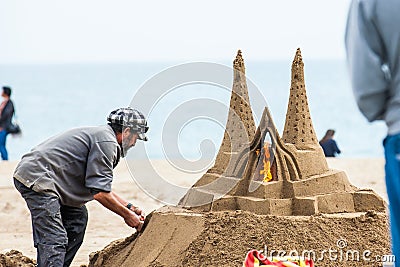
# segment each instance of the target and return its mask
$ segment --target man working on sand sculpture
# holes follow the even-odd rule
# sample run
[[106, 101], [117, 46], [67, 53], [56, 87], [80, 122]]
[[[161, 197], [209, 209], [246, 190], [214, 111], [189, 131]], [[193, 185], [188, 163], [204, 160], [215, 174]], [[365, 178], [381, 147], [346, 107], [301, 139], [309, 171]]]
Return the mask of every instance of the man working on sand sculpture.
[[146, 133], [148, 129], [146, 119], [139, 111], [129, 108], [121, 108], [111, 112], [107, 119], [109, 125], [93, 127], [76, 128], [55, 136], [40, 144], [23, 156], [14, 173], [14, 182], [15, 186], [25, 200], [31, 213], [34, 244], [37, 249], [37, 260], [38, 266], [69, 266], [83, 241], [88, 218], [87, 210], [84, 204], [89, 201], [95, 199], [108, 209], [121, 216], [127, 225], [140, 230], [144, 220], [144, 215], [141, 210], [126, 201], [110, 190], [113, 179], [113, 170], [120, 160], [120, 156], [124, 157], [129, 149], [135, 145], [137, 139], [147, 141]]

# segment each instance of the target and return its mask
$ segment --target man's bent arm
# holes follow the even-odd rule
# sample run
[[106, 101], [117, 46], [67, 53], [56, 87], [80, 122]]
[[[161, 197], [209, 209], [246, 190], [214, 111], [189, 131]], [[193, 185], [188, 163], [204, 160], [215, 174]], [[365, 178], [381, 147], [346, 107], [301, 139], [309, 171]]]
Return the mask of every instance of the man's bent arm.
[[110, 192], [117, 201], [122, 205], [126, 207], [129, 202], [124, 199], [117, 194], [113, 192]]
[[140, 222], [139, 218], [136, 214], [125, 207], [124, 203], [121, 203], [120, 200], [125, 201], [112, 192], [99, 192], [94, 195], [94, 199], [101, 203], [103, 206], [117, 214], [123, 218], [128, 226], [136, 228], [136, 227], [140, 226]]
[[[129, 202], [122, 198], [117, 194], [112, 192], [110, 192], [120, 203], [126, 207], [127, 206]], [[135, 209], [131, 209], [138, 215], [140, 215], [144, 216], [144, 214], [142, 210], [138, 207], [135, 204]]]

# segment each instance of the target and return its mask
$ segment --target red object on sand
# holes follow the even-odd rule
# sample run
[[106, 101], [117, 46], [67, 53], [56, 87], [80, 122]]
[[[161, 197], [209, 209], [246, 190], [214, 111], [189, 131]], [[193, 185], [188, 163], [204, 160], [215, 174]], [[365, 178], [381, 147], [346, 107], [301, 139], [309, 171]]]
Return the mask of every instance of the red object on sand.
[[308, 259], [301, 260], [299, 257], [291, 259], [277, 260], [278, 258], [273, 259], [272, 261], [260, 252], [256, 250], [252, 250], [247, 253], [244, 263], [243, 261], [243, 267], [270, 267], [277, 266], [282, 267], [293, 266], [294, 263], [297, 266], [304, 266], [304, 265], [300, 265], [299, 261], [303, 261], [305, 265], [305, 266], [309, 267], [314, 267], [314, 264], [312, 260]]

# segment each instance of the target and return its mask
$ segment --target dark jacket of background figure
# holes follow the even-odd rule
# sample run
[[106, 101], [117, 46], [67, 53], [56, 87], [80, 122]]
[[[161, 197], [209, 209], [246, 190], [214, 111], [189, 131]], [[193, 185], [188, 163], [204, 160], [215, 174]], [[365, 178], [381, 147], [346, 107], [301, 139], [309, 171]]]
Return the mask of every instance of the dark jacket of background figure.
[[7, 103], [5, 106], [0, 115], [0, 128], [5, 129], [6, 129], [12, 124], [12, 120], [14, 113], [14, 105], [12, 101], [10, 100], [9, 99]]
[[335, 153], [336, 153], [340, 154], [341, 152], [337, 145], [336, 141], [332, 139], [329, 139], [320, 144], [323, 149], [324, 153], [326, 157], [335, 157]]

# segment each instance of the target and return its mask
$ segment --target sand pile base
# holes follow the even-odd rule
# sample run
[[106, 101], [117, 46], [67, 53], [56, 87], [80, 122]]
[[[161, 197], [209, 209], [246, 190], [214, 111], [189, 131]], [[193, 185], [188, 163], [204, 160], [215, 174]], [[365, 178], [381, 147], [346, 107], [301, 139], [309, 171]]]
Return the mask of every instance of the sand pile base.
[[36, 261], [29, 258], [25, 256], [20, 252], [16, 250], [12, 250], [4, 254], [0, 253], [0, 267], [32, 267], [36, 266]]
[[123, 240], [115, 241], [101, 251], [92, 253], [89, 266], [95, 267], [104, 266], [118, 267], [129, 266], [241, 266], [247, 252], [252, 249], [264, 250], [268, 256], [272, 254], [276, 256], [278, 250], [292, 255], [305, 253], [315, 258], [316, 266], [382, 266], [377, 261], [381, 256], [390, 254], [390, 244], [386, 214], [373, 212], [307, 216], [282, 216], [260, 215], [239, 211], [232, 211], [201, 213], [196, 213], [167, 206], [155, 211], [144, 232], [140, 235], [135, 234]]

